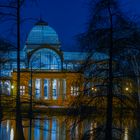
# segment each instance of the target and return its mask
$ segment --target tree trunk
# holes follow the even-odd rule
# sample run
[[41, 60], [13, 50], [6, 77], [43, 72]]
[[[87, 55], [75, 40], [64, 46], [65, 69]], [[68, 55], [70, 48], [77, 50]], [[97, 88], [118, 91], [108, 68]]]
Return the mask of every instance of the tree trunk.
[[21, 109], [20, 100], [20, 0], [17, 0], [17, 88], [16, 103], [16, 128], [14, 138], [14, 140], [25, 140], [23, 132], [22, 121]]
[[108, 140], [112, 140], [112, 121], [113, 123], [112, 118], [112, 112], [113, 106], [112, 108], [113, 94], [113, 76], [112, 63], [113, 51], [112, 53], [113, 49], [113, 26], [112, 19], [112, 15], [110, 7], [110, 5], [108, 2], [109, 19], [110, 17], [109, 21], [110, 19], [109, 23], [110, 21], [110, 39], [109, 54], [109, 83], [108, 88], [107, 103], [107, 109], [106, 124], [105, 139]]

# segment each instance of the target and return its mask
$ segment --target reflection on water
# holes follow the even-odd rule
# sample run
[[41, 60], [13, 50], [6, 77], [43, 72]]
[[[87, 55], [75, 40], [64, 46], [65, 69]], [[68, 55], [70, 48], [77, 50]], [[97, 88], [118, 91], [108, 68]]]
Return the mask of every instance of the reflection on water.
[[124, 130], [124, 140], [128, 140], [128, 129], [127, 126]]
[[[32, 119], [32, 121], [28, 119], [24, 119], [22, 123], [23, 127], [24, 135], [26, 140], [73, 140], [71, 139], [77, 140], [81, 139], [81, 136], [88, 131], [91, 133], [89, 133], [90, 135], [89, 140], [93, 140], [95, 139], [92, 130], [96, 128], [97, 127], [97, 123], [90, 119], [88, 120], [83, 121], [79, 123], [80, 122], [75, 121], [75, 119], [62, 116], [57, 116], [50, 117], [44, 116], [41, 118]], [[12, 140], [14, 139], [15, 125], [15, 120], [6, 120], [1, 123], [0, 132], [0, 140]], [[124, 137], [123, 135], [123, 140], [128, 140], [128, 128], [125, 128]], [[31, 133], [31, 138], [30, 136]]]

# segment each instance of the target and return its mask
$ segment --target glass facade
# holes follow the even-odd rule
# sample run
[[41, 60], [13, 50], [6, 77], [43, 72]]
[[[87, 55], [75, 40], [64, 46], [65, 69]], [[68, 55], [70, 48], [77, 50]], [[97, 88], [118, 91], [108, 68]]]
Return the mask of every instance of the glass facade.
[[[67, 97], [71, 96], [78, 96], [79, 92], [80, 87], [79, 87], [78, 83], [69, 84], [69, 79], [73, 81], [72, 77], [69, 75], [71, 71], [75, 72], [72, 75], [80, 68], [83, 62], [89, 54], [85, 52], [68, 52], [60, 50], [60, 44], [58, 36], [55, 30], [46, 24], [45, 23], [41, 24], [36, 24], [33, 28], [29, 34], [27, 39], [26, 44], [22, 50], [21, 48], [20, 56], [20, 60], [21, 76], [23, 73], [24, 77], [21, 78], [25, 80], [21, 80], [20, 91], [20, 95], [25, 95], [27, 90], [29, 96], [32, 90], [32, 95], [37, 99], [42, 98], [46, 100], [55, 100], [64, 101]], [[17, 53], [16, 49], [14, 50], [5, 50], [4, 52], [0, 50], [0, 57], [1, 61], [0, 66], [1, 87], [1, 92], [10, 95], [11, 93], [15, 94], [16, 88], [14, 89], [11, 88], [11, 82], [16, 85], [15, 78], [16, 80], [17, 64]], [[102, 60], [108, 58], [104, 55], [99, 53], [93, 53], [93, 60]], [[32, 75], [32, 86], [31, 83], [31, 73]], [[28, 76], [25, 76], [26, 72]], [[26, 79], [27, 77], [27, 81], [25, 83]], [[52, 74], [51, 76], [48, 74]], [[68, 84], [67, 82], [68, 79]]]
[[60, 86], [59, 80], [57, 79], [53, 79], [52, 82], [52, 97], [53, 99], [57, 99], [59, 94]]
[[39, 50], [33, 54], [30, 60], [30, 67], [32, 67], [33, 69], [37, 69], [52, 70], [60, 70], [61, 68], [61, 61], [60, 57], [55, 51], [45, 48], [40, 50]]
[[8, 80], [4, 81], [0, 81], [0, 92], [3, 94], [10, 95], [11, 93], [11, 82]]
[[5, 81], [3, 87], [3, 93], [7, 93], [5, 94], [10, 95], [11, 88], [11, 84], [10, 81]]
[[45, 99], [49, 99], [49, 92], [50, 84], [50, 80], [48, 79], [44, 79], [44, 97]]
[[38, 99], [40, 98], [41, 94], [41, 80], [40, 79], [36, 79], [35, 82], [35, 98]]
[[[34, 89], [35, 91], [35, 98], [38, 99], [43, 98], [41, 99], [50, 100], [56, 100], [60, 98], [63, 100], [67, 99], [66, 98], [66, 79], [53, 79], [49, 78], [51, 79], [47, 78], [43, 79], [39, 78], [41, 79], [36, 79], [32, 80], [35, 82], [32, 83], [32, 94], [34, 94]], [[31, 88], [31, 82], [30, 82], [31, 80], [29, 80], [28, 85], [29, 90], [28, 88], [28, 91], [30, 96]], [[23, 88], [22, 89], [23, 91]], [[25, 91], [25, 88], [24, 89]]]

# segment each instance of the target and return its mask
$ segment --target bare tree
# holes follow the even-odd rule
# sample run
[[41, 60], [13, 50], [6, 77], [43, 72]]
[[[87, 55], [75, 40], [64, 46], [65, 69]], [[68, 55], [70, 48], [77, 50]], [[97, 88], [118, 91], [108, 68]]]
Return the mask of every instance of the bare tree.
[[[115, 118], [114, 114], [116, 110], [115, 105], [115, 99], [120, 100], [121, 108], [124, 108], [124, 104], [128, 102], [134, 103], [130, 95], [124, 96], [123, 83], [128, 79], [134, 80], [134, 75], [132, 75], [130, 67], [130, 62], [127, 58], [131, 55], [132, 57], [135, 53], [135, 50], [139, 51], [139, 45], [138, 36], [135, 36], [135, 34], [140, 34], [136, 24], [123, 14], [119, 8], [118, 0], [90, 0], [90, 19], [88, 23], [87, 32], [82, 34], [79, 37], [80, 42], [84, 49], [84, 50], [88, 52], [88, 56], [86, 62], [83, 66], [83, 70], [85, 69], [89, 75], [90, 79], [101, 79], [102, 74], [105, 80], [100, 80], [100, 85], [107, 86], [102, 91], [100, 86], [100, 93], [102, 93], [102, 96], [107, 97], [107, 102], [106, 100], [107, 106], [106, 118], [105, 137], [106, 140], [113, 140], [114, 122]], [[108, 56], [108, 60], [106, 61], [105, 65], [101, 65], [101, 71], [98, 71], [97, 67], [93, 67], [93, 64], [91, 62], [94, 50], [104, 53]], [[91, 96], [92, 100], [96, 98]], [[91, 81], [89, 79], [89, 84]], [[130, 105], [128, 108], [130, 109]], [[99, 80], [95, 80], [98, 81], [99, 83]], [[120, 109], [123, 111], [125, 110]], [[99, 96], [96, 97], [99, 98]]]
[[21, 7], [24, 5], [25, 1], [26, 0], [10, 0], [6, 1], [2, 1], [0, 5], [1, 10], [0, 13], [0, 20], [3, 21], [9, 21], [11, 20], [16, 21], [16, 32], [17, 40], [16, 38], [17, 55], [17, 81], [16, 98], [16, 131], [15, 131], [16, 133], [14, 138], [15, 140], [24, 139], [22, 124], [21, 108], [20, 101], [20, 58], [21, 42], [21, 14], [20, 10], [21, 12]]

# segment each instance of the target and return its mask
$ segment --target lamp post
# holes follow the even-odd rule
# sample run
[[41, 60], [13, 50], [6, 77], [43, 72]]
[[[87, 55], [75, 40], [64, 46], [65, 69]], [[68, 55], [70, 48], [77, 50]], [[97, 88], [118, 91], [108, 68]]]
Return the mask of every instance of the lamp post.
[[13, 93], [14, 85], [11, 85], [11, 94], [13, 97]]
[[31, 64], [30, 77], [31, 78], [30, 81], [30, 111], [32, 114], [32, 76], [33, 78], [32, 73], [32, 64]]
[[33, 117], [32, 112], [32, 76], [33, 78], [32, 73], [32, 63], [31, 63], [30, 76], [30, 102], [29, 111], [30, 125], [30, 130], [29, 139], [31, 140], [32, 138], [32, 115]]

